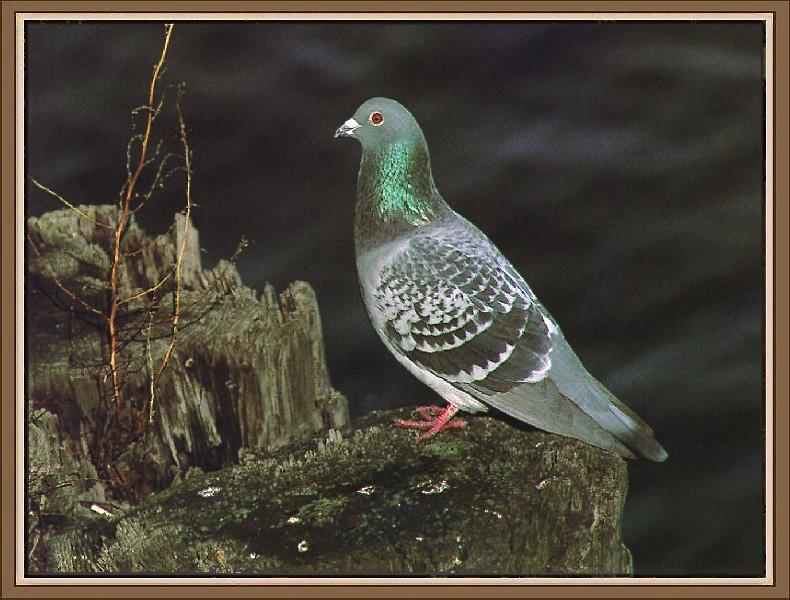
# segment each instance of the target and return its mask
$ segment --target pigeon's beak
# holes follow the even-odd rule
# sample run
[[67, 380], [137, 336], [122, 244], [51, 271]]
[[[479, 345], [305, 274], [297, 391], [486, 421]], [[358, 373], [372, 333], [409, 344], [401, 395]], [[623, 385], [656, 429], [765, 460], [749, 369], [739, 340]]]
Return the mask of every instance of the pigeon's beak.
[[337, 129], [334, 135], [335, 138], [342, 137], [352, 137], [354, 132], [360, 125], [355, 119], [351, 118], [342, 125]]

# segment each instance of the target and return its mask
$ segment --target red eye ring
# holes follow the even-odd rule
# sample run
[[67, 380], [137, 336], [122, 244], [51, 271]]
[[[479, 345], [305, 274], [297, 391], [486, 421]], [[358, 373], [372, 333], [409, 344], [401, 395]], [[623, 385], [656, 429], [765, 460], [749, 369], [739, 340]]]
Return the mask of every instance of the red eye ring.
[[384, 120], [382, 113], [377, 111], [373, 111], [369, 117], [370, 123], [375, 126], [378, 126], [382, 124]]

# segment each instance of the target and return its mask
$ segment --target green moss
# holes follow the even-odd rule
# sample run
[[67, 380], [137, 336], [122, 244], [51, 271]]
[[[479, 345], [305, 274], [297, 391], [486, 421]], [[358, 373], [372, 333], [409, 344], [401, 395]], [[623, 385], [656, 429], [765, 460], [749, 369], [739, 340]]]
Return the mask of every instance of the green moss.
[[289, 519], [296, 519], [319, 526], [330, 524], [336, 522], [342, 515], [344, 508], [348, 505], [349, 501], [347, 497], [338, 497], [334, 498], [320, 498], [301, 507], [295, 516]]
[[364, 418], [356, 432], [340, 443], [304, 444], [221, 471], [192, 474], [139, 506], [118, 522], [118, 534], [107, 545], [93, 568], [105, 572], [228, 572], [282, 575], [320, 574], [395, 575], [459, 575], [614, 574], [631, 572], [630, 556], [620, 540], [619, 529], [625, 491], [626, 467], [621, 458], [578, 442], [538, 432], [521, 430], [489, 417], [471, 418], [469, 430], [448, 432], [434, 442], [415, 445], [410, 433], [388, 426], [394, 412]]

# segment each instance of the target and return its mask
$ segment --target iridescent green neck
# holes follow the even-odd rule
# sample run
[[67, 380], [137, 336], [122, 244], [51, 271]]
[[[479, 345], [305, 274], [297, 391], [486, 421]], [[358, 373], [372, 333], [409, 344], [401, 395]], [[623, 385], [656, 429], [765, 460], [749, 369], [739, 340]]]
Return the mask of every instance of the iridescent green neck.
[[355, 235], [358, 252], [396, 238], [427, 224], [443, 218], [450, 211], [434, 185], [427, 146], [421, 134], [417, 139], [411, 138], [395, 140], [372, 150], [364, 150], [360, 169], [357, 188]]
[[377, 218], [385, 222], [405, 222], [415, 226], [426, 222], [435, 214], [438, 195], [432, 177], [428, 152], [424, 140], [413, 140], [403, 139], [392, 142], [373, 152], [363, 154], [358, 183], [358, 211], [369, 212], [371, 218]]

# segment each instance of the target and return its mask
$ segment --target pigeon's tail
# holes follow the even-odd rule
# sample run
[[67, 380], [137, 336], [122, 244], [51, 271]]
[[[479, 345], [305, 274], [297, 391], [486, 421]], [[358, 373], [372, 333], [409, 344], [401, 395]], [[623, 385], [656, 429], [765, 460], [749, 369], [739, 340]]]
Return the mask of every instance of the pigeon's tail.
[[559, 391], [588, 415], [601, 427], [639, 456], [658, 462], [664, 461], [668, 456], [667, 451], [653, 438], [653, 431], [645, 421], [618, 399], [602, 384], [589, 374], [568, 345], [564, 343], [555, 348], [556, 354], [552, 355], [553, 368], [549, 376], [553, 379]]
[[654, 439], [652, 429], [637, 415], [633, 411], [620, 401], [599, 382], [588, 374], [591, 396], [597, 397], [592, 403], [604, 407], [604, 412], [599, 414], [597, 405], [593, 418], [605, 429], [624, 443], [639, 456], [657, 462], [663, 462], [668, 456], [667, 451]]
[[493, 394], [471, 384], [466, 385], [466, 390], [487, 404], [519, 420], [544, 430], [557, 434], [578, 439], [590, 444], [616, 453], [627, 458], [637, 457], [626, 445], [600, 425], [576, 404], [561, 393], [551, 379], [547, 378], [537, 383], [521, 385], [507, 392]]
[[579, 439], [585, 442], [617, 453], [628, 458], [639, 456], [658, 462], [665, 460], [668, 454], [654, 438], [652, 430], [645, 422], [589, 374], [564, 340], [555, 346], [552, 355], [552, 366], [548, 376], [540, 382], [523, 384], [506, 392], [496, 393], [474, 384], [461, 384], [464, 390], [491, 406], [509, 415], [534, 426], [557, 434]]

